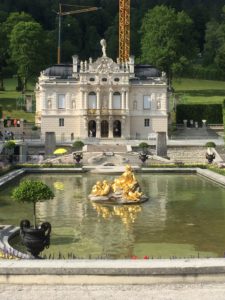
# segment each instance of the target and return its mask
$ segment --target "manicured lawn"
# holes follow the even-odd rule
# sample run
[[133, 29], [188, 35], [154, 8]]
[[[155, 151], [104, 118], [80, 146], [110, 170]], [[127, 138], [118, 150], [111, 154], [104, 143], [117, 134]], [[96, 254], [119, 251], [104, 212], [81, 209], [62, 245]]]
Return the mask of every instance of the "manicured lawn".
[[182, 79], [175, 79], [173, 82], [173, 86], [175, 90], [175, 94], [178, 98], [177, 104], [220, 104], [225, 98], [225, 81], [212, 81], [208, 80], [190, 79], [180, 78]]
[[[11, 78], [9, 79], [5, 79], [4, 82], [5, 91], [0, 91], [0, 106], [2, 107], [3, 111], [3, 116], [4, 118], [8, 116], [12, 118], [21, 118], [26, 120], [30, 122], [34, 122], [34, 113], [29, 113], [25, 111], [22, 109], [23, 103], [22, 99], [21, 98], [21, 92], [16, 91], [17, 82], [17, 78]], [[34, 82], [30, 82], [29, 84], [28, 82], [28, 90], [26, 94], [33, 94], [34, 86]]]

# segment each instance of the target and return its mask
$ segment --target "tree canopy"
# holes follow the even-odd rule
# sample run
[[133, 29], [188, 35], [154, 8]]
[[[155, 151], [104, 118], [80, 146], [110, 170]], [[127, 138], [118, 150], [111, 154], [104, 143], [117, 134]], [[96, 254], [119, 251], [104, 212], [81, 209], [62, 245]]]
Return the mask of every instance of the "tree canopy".
[[43, 61], [44, 57], [43, 52], [45, 48], [44, 44], [45, 44], [44, 32], [40, 24], [36, 22], [30, 22], [32, 21], [26, 22], [22, 21], [15, 25], [10, 35], [10, 46], [11, 58], [17, 67], [18, 75], [22, 78], [23, 82], [23, 88], [25, 89], [28, 78], [32, 75], [37, 74], [42, 68], [44, 64]]
[[172, 75], [182, 71], [187, 62], [196, 55], [196, 46], [192, 32], [193, 28], [192, 27], [193, 23], [189, 16], [183, 11], [177, 13], [174, 9], [163, 6], [156, 6], [156, 7], [148, 11], [143, 20], [142, 29], [142, 60], [146, 63], [150, 62], [166, 72], [170, 83], [171, 81]]
[[[136, 57], [136, 62], [154, 64], [161, 68], [165, 68], [170, 77], [174, 74], [181, 74], [185, 67], [195, 62], [213, 66], [225, 74], [224, 67], [224, 15], [221, 15], [224, 0], [131, 0], [131, 54]], [[119, 7], [119, 0], [61, 0], [61, 4], [74, 5], [62, 7], [64, 11], [80, 9], [77, 5], [102, 7], [101, 10], [62, 17], [61, 46], [61, 62], [66, 63], [71, 63], [71, 56], [76, 53], [82, 59], [95, 58], [102, 54], [98, 41], [105, 37], [107, 41], [107, 55], [114, 59], [118, 57], [119, 42], [118, 37]], [[0, 89], [3, 89], [3, 78], [17, 72], [25, 77], [24, 62], [22, 67], [23, 71], [19, 70], [18, 60], [13, 54], [16, 47], [12, 46], [11, 37], [14, 27], [18, 26], [20, 22], [28, 22], [37, 23], [41, 26], [43, 35], [42, 40], [44, 51], [35, 52], [40, 59], [38, 65], [45, 66], [56, 63], [57, 51], [58, 21], [58, 0], [1, 0], [0, 8]], [[148, 46], [161, 46], [155, 49], [155, 53], [147, 54]], [[147, 32], [147, 28], [152, 29], [153, 33]], [[145, 41], [152, 37], [152, 43]], [[197, 57], [195, 49], [200, 50]], [[21, 31], [26, 34], [25, 27]], [[36, 41], [38, 37], [31, 36]], [[36, 51], [35, 46], [36, 42], [32, 49]], [[35, 70], [34, 75], [40, 70]], [[162, 9], [156, 9], [156, 5]], [[151, 21], [148, 16], [153, 17]], [[153, 38], [156, 32], [157, 37]]]

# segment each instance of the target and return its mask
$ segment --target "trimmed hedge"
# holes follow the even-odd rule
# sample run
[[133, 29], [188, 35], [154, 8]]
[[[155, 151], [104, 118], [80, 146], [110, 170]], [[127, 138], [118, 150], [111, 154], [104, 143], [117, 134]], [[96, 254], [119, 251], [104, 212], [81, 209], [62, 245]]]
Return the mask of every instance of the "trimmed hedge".
[[222, 105], [220, 104], [211, 104], [207, 105], [201, 104], [178, 104], [177, 106], [176, 121], [177, 124], [183, 124], [183, 120], [189, 120], [187, 121], [193, 120], [194, 122], [197, 121], [200, 125], [202, 122], [202, 120], [206, 120], [208, 124], [223, 124], [223, 120]]
[[186, 77], [199, 79], [210, 80], [224, 80], [225, 78], [225, 72], [221, 70], [215, 66], [203, 66], [199, 64], [194, 64], [196, 65], [190, 65], [184, 72], [183, 76]]

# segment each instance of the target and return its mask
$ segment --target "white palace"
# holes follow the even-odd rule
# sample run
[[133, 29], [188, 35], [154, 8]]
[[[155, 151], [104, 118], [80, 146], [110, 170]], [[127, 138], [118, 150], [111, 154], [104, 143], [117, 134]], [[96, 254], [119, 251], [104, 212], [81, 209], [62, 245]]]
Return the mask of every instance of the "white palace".
[[36, 124], [40, 126], [43, 139], [46, 132], [55, 132], [57, 142], [64, 141], [72, 141], [78, 139], [85, 139], [89, 138], [96, 139], [147, 139], [155, 136], [157, 132], [162, 132], [167, 135], [168, 121], [168, 108], [167, 81], [164, 73], [161, 74], [157, 69], [149, 65], [135, 65], [134, 57], [130, 57], [129, 62], [125, 63], [114, 62], [111, 58], [107, 57], [105, 43], [101, 43], [103, 55], [95, 61], [91, 58], [87, 61], [79, 61], [78, 56], [73, 56], [73, 65], [65, 65], [61, 64], [52, 66], [41, 72], [36, 88]]

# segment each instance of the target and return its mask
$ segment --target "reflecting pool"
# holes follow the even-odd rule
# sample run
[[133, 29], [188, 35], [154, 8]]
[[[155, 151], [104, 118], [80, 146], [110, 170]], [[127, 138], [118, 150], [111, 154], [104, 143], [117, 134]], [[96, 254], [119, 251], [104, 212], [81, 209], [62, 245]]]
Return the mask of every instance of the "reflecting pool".
[[136, 176], [144, 193], [151, 199], [141, 205], [105, 205], [92, 203], [88, 198], [91, 188], [97, 180], [112, 180], [118, 175], [68, 174], [29, 174], [2, 189], [0, 193], [0, 224], [11, 224], [18, 225], [21, 219], [32, 219], [32, 204], [19, 204], [10, 199], [12, 188], [22, 180], [27, 177], [37, 180], [42, 180], [54, 190], [55, 198], [46, 202], [37, 204], [37, 214], [39, 222], [47, 221], [52, 224], [51, 247], [42, 254], [58, 256], [58, 252], [67, 257], [69, 252], [80, 258], [128, 258], [135, 256], [142, 258], [146, 256], [157, 258], [182, 257], [223, 257], [225, 250], [224, 234], [225, 230], [225, 189], [216, 184], [196, 175], [138, 174]]

